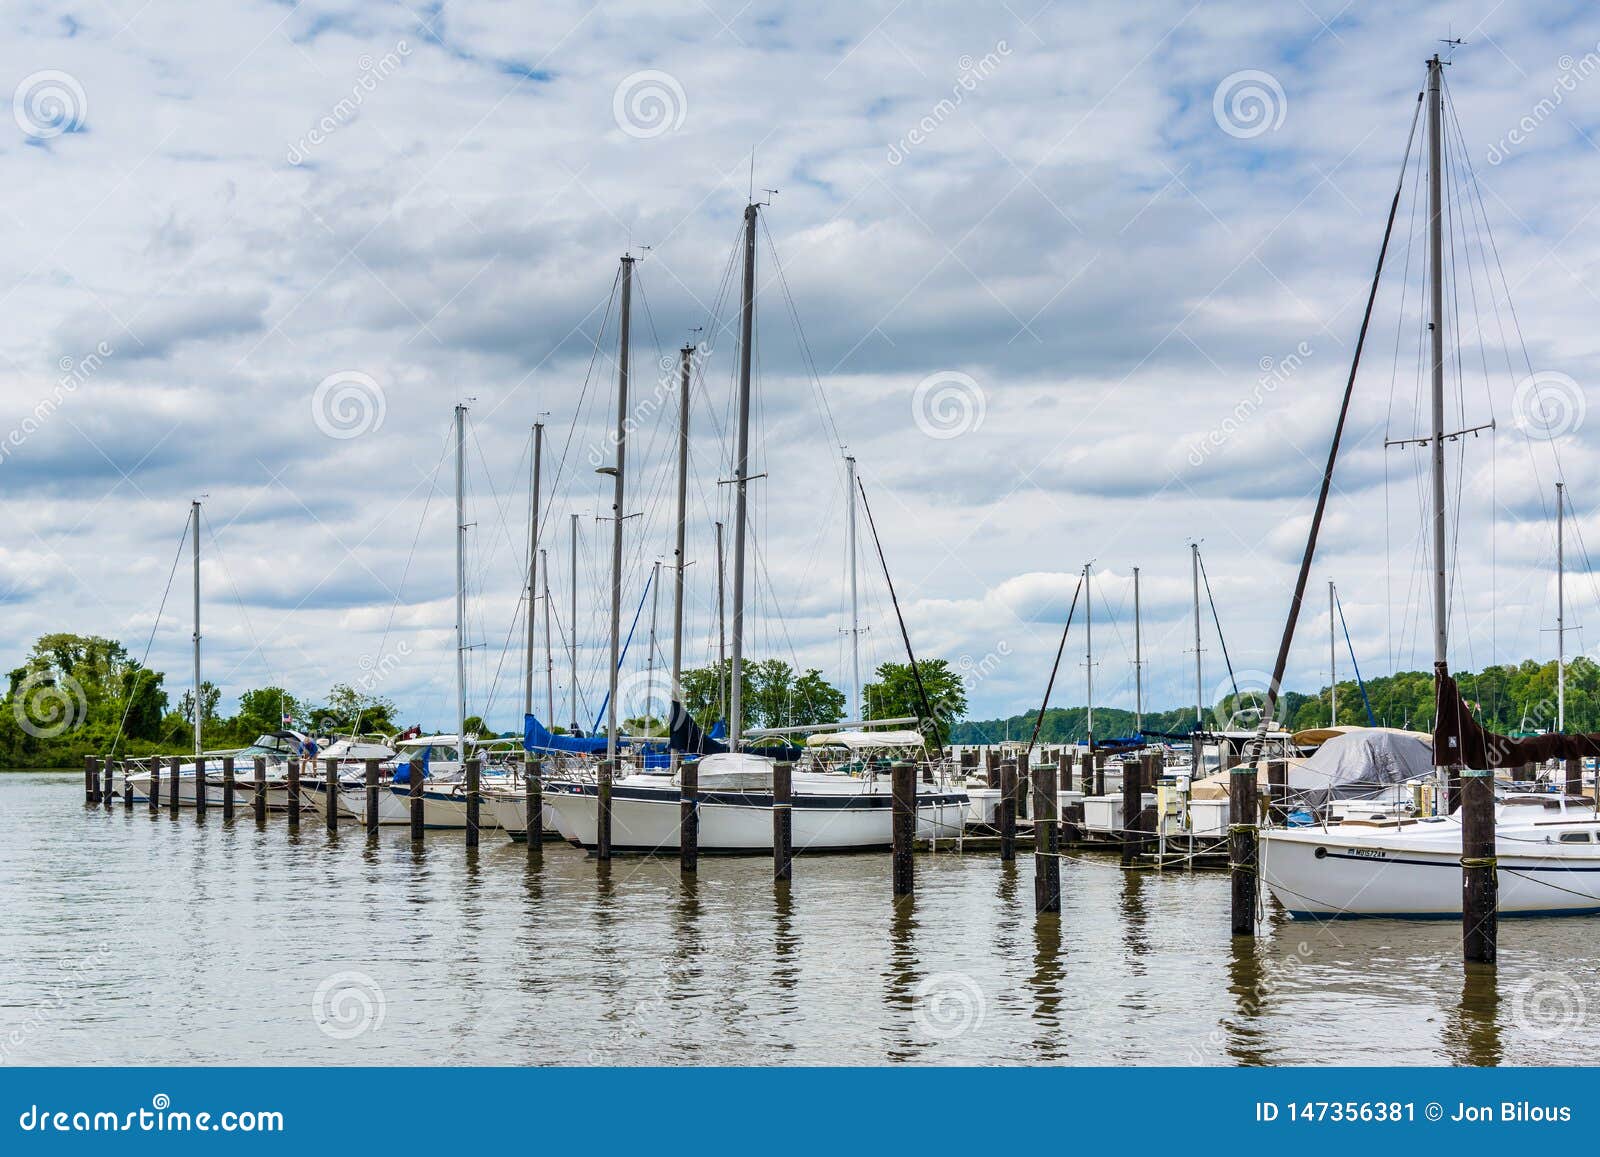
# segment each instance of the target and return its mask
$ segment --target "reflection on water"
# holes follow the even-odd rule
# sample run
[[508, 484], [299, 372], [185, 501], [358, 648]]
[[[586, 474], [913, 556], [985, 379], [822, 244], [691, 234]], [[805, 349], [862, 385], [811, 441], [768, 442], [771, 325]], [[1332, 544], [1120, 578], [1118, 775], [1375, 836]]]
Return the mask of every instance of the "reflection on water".
[[460, 833], [434, 832], [415, 846], [401, 827], [370, 840], [352, 823], [331, 837], [310, 817], [293, 833], [278, 814], [258, 824], [246, 808], [236, 818], [84, 808], [76, 775], [0, 774], [0, 969], [0, 1045], [5, 1063], [697, 1063], [1452, 1064], [1588, 1063], [1600, 1042], [1600, 993], [1590, 948], [1600, 925], [1587, 919], [1503, 922], [1499, 973], [1461, 968], [1457, 924], [1362, 921], [1321, 926], [1288, 920], [1269, 905], [1257, 940], [1230, 937], [1226, 875], [1122, 870], [1114, 856], [1074, 855], [1062, 861], [1063, 913], [1035, 917], [1031, 857], [1001, 865], [997, 853], [919, 855], [915, 898], [893, 900], [888, 856], [797, 858], [793, 883], [774, 882], [770, 860], [702, 857], [698, 875], [682, 876], [675, 859], [599, 862], [561, 844], [526, 849], [488, 833], [474, 855]]

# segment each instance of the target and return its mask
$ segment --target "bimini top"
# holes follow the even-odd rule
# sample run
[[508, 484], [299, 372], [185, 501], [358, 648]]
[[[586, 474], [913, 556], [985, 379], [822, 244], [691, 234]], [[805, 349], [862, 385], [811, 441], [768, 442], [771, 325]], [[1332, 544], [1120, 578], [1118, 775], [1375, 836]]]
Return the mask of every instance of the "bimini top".
[[806, 739], [806, 748], [844, 747], [854, 752], [896, 748], [923, 747], [926, 741], [922, 733], [912, 730], [887, 730], [878, 732], [856, 731], [844, 731], [813, 734]]

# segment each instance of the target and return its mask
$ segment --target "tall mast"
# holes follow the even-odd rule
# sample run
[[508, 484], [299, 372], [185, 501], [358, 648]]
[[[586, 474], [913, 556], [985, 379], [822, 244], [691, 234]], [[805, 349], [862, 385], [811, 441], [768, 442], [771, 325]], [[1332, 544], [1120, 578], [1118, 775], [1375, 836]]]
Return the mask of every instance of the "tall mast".
[[1335, 583], [1329, 580], [1330, 646], [1330, 726], [1337, 726], [1337, 670], [1336, 625], [1335, 616], [1336, 596]]
[[573, 735], [579, 733], [578, 698], [577, 608], [578, 582], [578, 516], [575, 512], [570, 517], [570, 630], [569, 648], [570, 660], [570, 682], [569, 693], [570, 715], [570, 730]]
[[654, 700], [655, 659], [657, 650], [657, 631], [659, 595], [660, 563], [658, 559], [653, 565], [651, 580], [651, 613], [647, 654], [647, 664], [645, 729], [649, 730], [650, 715]]
[[1140, 598], [1140, 568], [1134, 566], [1133, 574], [1135, 654], [1136, 704], [1136, 733], [1142, 734], [1142, 652]]
[[1191, 543], [1193, 588], [1195, 673], [1196, 683], [1196, 724], [1197, 728], [1203, 725], [1204, 697], [1201, 645], [1201, 631], [1199, 565], [1198, 542]]
[[1084, 565], [1084, 574], [1086, 655], [1085, 659], [1087, 712], [1086, 726], [1089, 750], [1094, 751], [1093, 688], [1092, 608], [1092, 596], [1090, 588], [1091, 569], [1089, 564]]
[[555, 727], [554, 704], [553, 660], [551, 622], [551, 607], [547, 551], [541, 549], [540, 568], [543, 587], [543, 595], [547, 704], [546, 718], [549, 726]]
[[456, 446], [455, 467], [456, 530], [456, 640], [457, 732], [460, 758], [463, 762], [467, 759], [465, 722], [466, 714], [465, 669], [466, 638], [465, 633], [465, 587], [466, 581], [465, 558], [464, 459], [464, 431], [465, 405], [459, 404], [455, 407]]
[[1558, 598], [1557, 619], [1558, 653], [1557, 679], [1558, 683], [1557, 722], [1557, 732], [1564, 732], [1565, 728], [1564, 616], [1564, 483], [1557, 482], [1556, 486], [1557, 504], [1557, 589]]
[[723, 542], [724, 524], [719, 521], [715, 523], [716, 539], [717, 589], [718, 653], [718, 710], [725, 712], [727, 708], [726, 677], [727, 656], [726, 651], [725, 592], [725, 555]]
[[852, 700], [855, 719], [864, 721], [867, 717], [862, 700], [859, 642], [860, 631], [858, 601], [856, 497], [856, 459], [848, 455], [844, 458], [847, 465], [847, 547], [850, 599], [850, 617], [852, 688]]
[[732, 642], [732, 662], [730, 676], [730, 750], [737, 752], [741, 746], [743, 727], [742, 682], [747, 523], [747, 491], [749, 456], [749, 430], [754, 309], [755, 237], [758, 206], [751, 202], [745, 210], [745, 245], [741, 318], [737, 443], [734, 475], [735, 501]]
[[201, 665], [200, 574], [200, 519], [201, 503], [194, 499], [192, 506], [193, 620], [194, 744], [194, 756], [197, 761], [201, 758], [203, 750], [202, 737], [203, 713]]
[[526, 642], [525, 649], [525, 685], [524, 714], [533, 714], [534, 661], [536, 634], [535, 603], [538, 589], [537, 585], [541, 464], [543, 423], [533, 425], [533, 436], [530, 496], [530, 512], [528, 560]]
[[607, 715], [607, 766], [604, 772], [608, 776], [618, 753], [618, 711], [617, 696], [620, 660], [620, 622], [622, 611], [623, 528], [625, 511], [625, 464], [626, 436], [629, 423], [628, 404], [628, 381], [632, 275], [634, 260], [630, 255], [621, 258], [621, 292], [618, 364], [618, 394], [615, 437], [616, 461], [610, 471], [614, 480], [610, 616], [610, 631]]
[[686, 499], [689, 446], [690, 399], [693, 346], [685, 344], [680, 350], [679, 430], [676, 529], [674, 556], [674, 583], [672, 661], [669, 700], [669, 714], [682, 699], [681, 685], [684, 617], [685, 575]]
[[1437, 665], [1447, 663], [1448, 622], [1447, 617], [1445, 471], [1444, 430], [1444, 347], [1441, 129], [1442, 65], [1437, 53], [1428, 61], [1429, 216], [1429, 241], [1431, 376], [1432, 545], [1434, 622], [1434, 660]]

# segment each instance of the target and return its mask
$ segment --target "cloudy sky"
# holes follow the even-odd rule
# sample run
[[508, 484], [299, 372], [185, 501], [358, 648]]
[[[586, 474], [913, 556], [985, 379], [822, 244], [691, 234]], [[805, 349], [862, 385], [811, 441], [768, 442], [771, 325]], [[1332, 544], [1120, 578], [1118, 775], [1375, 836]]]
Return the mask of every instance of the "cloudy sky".
[[[749, 647], [848, 680], [844, 451], [857, 458], [917, 649], [967, 669], [974, 716], [1019, 712], [1039, 700], [1078, 570], [1093, 563], [1097, 701], [1132, 705], [1132, 568], [1141, 567], [1147, 705], [1194, 701], [1189, 544], [1198, 538], [1240, 681], [1270, 667], [1428, 55], [1451, 36], [1449, 129], [1451, 429], [1497, 424], [1450, 447], [1455, 664], [1554, 654], [1554, 482], [1571, 486], [1569, 622], [1600, 629], [1584, 538], [1600, 542], [1585, 386], [1595, 371], [1600, 22], [1584, 5], [1092, 4], [438, 3], [31, 4], [9, 4], [0, 83], [15, 99], [0, 129], [0, 332], [1, 653], [9, 667], [47, 630], [110, 634], [166, 671], [174, 696], [188, 684], [188, 555], [168, 588], [191, 499], [201, 495], [206, 670], [226, 694], [274, 681], [315, 698], [335, 682], [360, 682], [397, 700], [404, 718], [445, 725], [454, 707], [453, 405], [467, 403], [469, 709], [507, 726], [518, 716], [531, 424], [545, 422], [543, 545], [549, 552], [559, 719], [570, 715], [566, 641], [577, 636], [582, 717], [600, 706], [609, 558], [608, 428], [615, 421], [618, 258], [635, 255], [625, 617], [643, 607], [628, 674], [644, 669], [650, 567], [671, 553], [676, 349], [696, 340], [686, 655], [699, 664], [716, 650], [714, 522], [730, 523], [740, 221], [752, 187], [760, 200]], [[1417, 356], [1423, 251], [1410, 170], [1289, 685], [1326, 683], [1329, 579], [1336, 580], [1364, 673], [1428, 664], [1417, 448], [1383, 446], [1425, 429]], [[861, 556], [865, 664], [901, 656], [869, 537]], [[1056, 702], [1083, 701], [1082, 635], [1076, 630]], [[1226, 688], [1208, 611], [1203, 654], [1207, 700]], [[577, 622], [571, 614], [572, 515], [578, 528]], [[665, 662], [670, 585], [657, 610]]]

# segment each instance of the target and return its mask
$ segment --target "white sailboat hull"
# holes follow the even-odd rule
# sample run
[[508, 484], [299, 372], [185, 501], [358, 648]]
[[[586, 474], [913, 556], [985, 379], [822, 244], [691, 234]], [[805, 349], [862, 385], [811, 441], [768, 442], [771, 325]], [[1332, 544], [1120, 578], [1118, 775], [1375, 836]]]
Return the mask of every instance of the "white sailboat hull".
[[[795, 794], [792, 807], [792, 839], [795, 852], [851, 851], [889, 848], [892, 844], [892, 799], [887, 792], [852, 795]], [[773, 849], [771, 796], [752, 793], [702, 793], [699, 800], [698, 848], [704, 853], [769, 853]], [[679, 847], [681, 800], [676, 790], [615, 785], [612, 802], [612, 850], [618, 852], [676, 852]], [[598, 795], [595, 784], [550, 784], [545, 785], [545, 799], [556, 814], [556, 829], [572, 843], [592, 850], [597, 844]], [[965, 792], [918, 794], [917, 839], [954, 839], [962, 833], [968, 811]]]
[[[1264, 884], [1293, 916], [1321, 919], [1348, 917], [1461, 918], [1462, 886], [1460, 823], [1452, 819], [1428, 825], [1432, 830], [1413, 836], [1342, 835], [1337, 828], [1270, 830], [1260, 833], [1260, 871]], [[1543, 843], [1521, 830], [1499, 833], [1497, 841], [1499, 913], [1509, 916], [1577, 915], [1600, 912], [1600, 845]], [[1578, 825], [1552, 825], [1549, 835]]]

